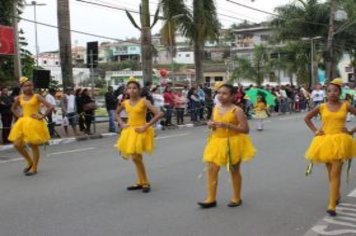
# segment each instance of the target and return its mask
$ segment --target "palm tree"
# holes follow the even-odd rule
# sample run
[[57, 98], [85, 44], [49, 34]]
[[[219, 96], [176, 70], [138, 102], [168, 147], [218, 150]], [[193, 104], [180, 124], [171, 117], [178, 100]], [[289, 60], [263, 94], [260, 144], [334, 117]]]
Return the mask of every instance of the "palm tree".
[[184, 17], [189, 14], [185, 5], [183, 1], [171, 0], [161, 0], [161, 6], [163, 13], [164, 19], [166, 20], [161, 30], [161, 35], [163, 44], [168, 48], [172, 58], [175, 54], [175, 47], [176, 43], [175, 39], [176, 37], [176, 33], [180, 26], [183, 18]]
[[152, 82], [152, 60], [153, 52], [152, 47], [151, 30], [157, 22], [159, 18], [158, 13], [159, 15], [159, 9], [158, 7], [154, 16], [153, 23], [151, 24], [149, 4], [149, 0], [141, 0], [140, 9], [140, 17], [141, 27], [137, 24], [131, 14], [127, 10], [126, 13], [133, 26], [138, 29], [141, 33], [141, 46], [143, 79], [146, 83], [146, 81]]
[[217, 12], [215, 2], [214, 0], [193, 0], [193, 10], [192, 15], [186, 15], [183, 19], [183, 23], [182, 27], [184, 35], [191, 39], [193, 44], [195, 65], [196, 69], [196, 80], [198, 84], [203, 83], [203, 70], [204, 50], [204, 46], [207, 41], [218, 41], [219, 31], [220, 24], [217, 17]]
[[71, 39], [70, 24], [70, 19], [69, 0], [57, 0], [57, 9], [58, 27], [59, 47], [60, 53], [61, 69], [63, 81], [63, 89], [74, 85], [73, 84], [72, 57]]
[[[183, 34], [190, 39], [193, 45], [196, 75], [196, 80], [199, 84], [203, 82], [203, 70], [204, 50], [204, 46], [207, 41], [218, 41], [219, 31], [220, 25], [217, 16], [215, 1], [213, 0], [193, 0], [193, 9], [191, 10], [185, 5], [183, 0], [162, 0], [161, 4], [165, 15], [168, 20], [173, 18], [173, 16], [182, 14], [183, 16], [173, 22], [168, 22], [167, 24], [171, 23], [176, 27], [181, 29]], [[164, 41], [166, 41], [166, 45], [170, 45], [169, 41], [174, 43], [174, 40], [169, 39], [165, 33], [163, 37]], [[173, 33], [170, 37], [174, 37]]]
[[233, 73], [233, 79], [240, 78], [249, 80], [255, 82], [259, 87], [263, 83], [264, 79], [271, 71], [269, 60], [269, 53], [267, 49], [264, 45], [255, 45], [254, 48], [253, 56], [251, 60], [245, 57], [239, 57], [235, 58], [236, 68]]

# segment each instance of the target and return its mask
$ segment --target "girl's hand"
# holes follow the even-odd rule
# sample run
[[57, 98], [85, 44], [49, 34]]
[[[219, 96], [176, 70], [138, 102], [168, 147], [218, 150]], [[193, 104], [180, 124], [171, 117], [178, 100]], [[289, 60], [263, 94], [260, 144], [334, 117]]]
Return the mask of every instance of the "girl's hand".
[[31, 117], [38, 120], [41, 120], [45, 117], [43, 115], [37, 114], [32, 114]]
[[318, 130], [313, 134], [316, 136], [321, 136], [325, 135], [324, 131], [320, 130]]
[[129, 127], [129, 125], [125, 123], [121, 123], [119, 124], [121, 129], [124, 129]]
[[227, 128], [228, 126], [229, 125], [223, 122], [215, 122], [215, 126], [218, 128]]
[[215, 122], [210, 120], [210, 121], [207, 122], [208, 127], [213, 129], [217, 127], [216, 126]]
[[345, 127], [344, 127], [342, 131], [344, 133], [348, 134], [352, 136], [353, 134], [353, 132], [349, 130]]
[[146, 125], [144, 126], [135, 128], [135, 131], [138, 133], [144, 133], [148, 128], [148, 126]]

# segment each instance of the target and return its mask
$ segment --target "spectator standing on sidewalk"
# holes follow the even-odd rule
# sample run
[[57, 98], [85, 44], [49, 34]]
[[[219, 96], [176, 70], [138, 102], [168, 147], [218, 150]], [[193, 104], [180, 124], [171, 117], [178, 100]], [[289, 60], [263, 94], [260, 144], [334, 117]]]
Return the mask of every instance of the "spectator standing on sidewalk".
[[200, 104], [199, 113], [198, 112], [200, 120], [204, 120], [204, 116], [205, 102], [205, 94], [204, 90], [203, 90], [201, 85], [197, 86], [197, 92], [199, 99]]
[[319, 105], [324, 102], [325, 93], [324, 92], [322, 89], [321, 85], [320, 84], [316, 84], [314, 89], [311, 94], [311, 98], [313, 103], [313, 108], [318, 106]]
[[95, 114], [94, 112], [96, 108], [95, 103], [95, 101], [90, 97], [88, 89], [84, 89], [81, 95], [82, 102], [83, 106], [83, 110], [85, 115], [85, 133], [89, 135], [92, 134], [91, 131], [91, 125]]
[[193, 123], [197, 123], [198, 122], [200, 106], [200, 102], [199, 97], [197, 93], [197, 89], [194, 87], [192, 87], [189, 92], [188, 94], [189, 104], [190, 102], [190, 107], [191, 111], [190, 112], [191, 116], [191, 120]]
[[14, 102], [14, 98], [8, 95], [8, 91], [5, 87], [1, 89], [0, 102], [0, 110], [2, 125], [2, 140], [3, 144], [7, 144], [11, 142], [8, 139], [9, 134], [11, 129], [13, 118], [12, 112], [11, 109], [12, 103]]
[[76, 111], [77, 113], [79, 126], [80, 132], [85, 132], [85, 118], [84, 114], [82, 98], [81, 93], [82, 95], [82, 90], [83, 89], [79, 88], [77, 89], [76, 89], [75, 93]]
[[[154, 102], [154, 104], [153, 104], [158, 110], [162, 112], [164, 109], [164, 100], [163, 96], [160, 92], [159, 90], [159, 86], [157, 86], [152, 89], [152, 95]], [[162, 127], [161, 121], [159, 119], [156, 123], [156, 128], [161, 129]]]
[[116, 111], [118, 100], [116, 96], [114, 94], [113, 87], [111, 86], [108, 87], [108, 91], [105, 95], [105, 101], [106, 107], [109, 117], [109, 130], [107, 131], [115, 133], [117, 132], [117, 128], [115, 123]]
[[[145, 84], [146, 85], [142, 88], [141, 97], [147, 98], [145, 99], [151, 102], [154, 106], [154, 100], [152, 96], [151, 90], [152, 84], [152, 82], [148, 81], [146, 81]], [[152, 118], [154, 116], [152, 112], [150, 111], [148, 111], [146, 115], [146, 119], [148, 123]]]
[[184, 112], [186, 107], [187, 101], [186, 97], [183, 96], [182, 93], [177, 93], [175, 96], [175, 106], [177, 121], [177, 125], [183, 125], [184, 123]]
[[172, 124], [172, 117], [174, 105], [174, 97], [171, 86], [172, 85], [168, 84], [165, 89], [163, 94], [164, 100], [164, 108], [166, 109], [165, 120], [165, 125], [167, 126], [171, 126]]
[[68, 88], [63, 96], [61, 102], [61, 106], [64, 120], [65, 118], [69, 123], [64, 125], [64, 129], [67, 136], [68, 136], [68, 124], [71, 126], [73, 130], [74, 135], [76, 136], [78, 135], [76, 127], [77, 121], [78, 120], [77, 118], [78, 116], [76, 112], [76, 98], [73, 94], [73, 89], [69, 88]]
[[54, 138], [56, 135], [55, 129], [55, 125], [56, 125], [54, 120], [53, 119], [53, 114], [57, 113], [56, 112], [56, 108], [55, 110], [56, 105], [56, 101], [55, 97], [56, 93], [56, 90], [52, 88], [50, 88], [47, 95], [45, 96], [45, 100], [55, 108], [52, 111], [48, 113], [47, 118], [47, 124], [51, 138]]
[[211, 120], [210, 119], [212, 115], [213, 105], [214, 107], [213, 94], [212, 89], [210, 88], [208, 83], [205, 83], [204, 89], [205, 97], [205, 104], [207, 112], [207, 120]]

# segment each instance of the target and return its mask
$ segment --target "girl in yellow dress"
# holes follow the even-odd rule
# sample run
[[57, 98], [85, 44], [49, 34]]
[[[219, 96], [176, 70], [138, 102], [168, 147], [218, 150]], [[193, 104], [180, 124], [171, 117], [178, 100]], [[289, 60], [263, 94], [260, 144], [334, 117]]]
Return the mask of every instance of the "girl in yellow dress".
[[[347, 113], [356, 114], [356, 110], [347, 102], [340, 101], [342, 80], [336, 79], [328, 84], [327, 89], [327, 102], [318, 106], [308, 113], [304, 119], [307, 125], [313, 132], [315, 136], [312, 141], [306, 153], [306, 158], [312, 163], [325, 163], [328, 174], [330, 191], [329, 196], [329, 202], [327, 212], [331, 216], [336, 216], [336, 206], [340, 198], [340, 181], [343, 162], [349, 160], [353, 157], [354, 147], [352, 135], [356, 130], [348, 131], [345, 125]], [[312, 120], [313, 118], [318, 116], [320, 113], [322, 125], [319, 129], [315, 126]]]
[[259, 131], [263, 131], [263, 120], [267, 118], [268, 116], [268, 109], [266, 101], [264, 97], [262, 96], [258, 96], [256, 105], [255, 106], [255, 117], [257, 120], [257, 130]]
[[240, 165], [242, 161], [250, 160], [255, 154], [255, 149], [252, 144], [250, 137], [248, 136], [249, 130], [248, 123], [243, 111], [237, 106], [233, 104], [234, 94], [234, 89], [232, 85], [224, 84], [219, 87], [217, 93], [219, 104], [214, 107], [213, 112], [213, 119], [207, 123], [212, 132], [208, 140], [204, 153], [203, 161], [207, 163], [208, 170], [207, 174], [208, 182], [207, 186], [208, 192], [207, 198], [202, 202], [198, 202], [198, 205], [202, 208], [209, 208], [217, 206], [216, 194], [218, 179], [218, 174], [221, 166], [227, 166], [231, 175], [233, 194], [230, 202], [227, 206], [232, 207], [236, 207], [242, 204], [241, 195], [241, 189], [242, 179], [240, 171]]
[[[142, 190], [142, 192], [147, 193], [150, 191], [150, 184], [148, 180], [142, 156], [144, 152], [148, 153], [152, 153], [154, 148], [154, 130], [151, 126], [155, 124], [164, 114], [160, 112], [147, 100], [140, 97], [141, 91], [140, 84], [131, 78], [127, 85], [127, 92], [130, 97], [119, 105], [116, 112], [118, 122], [122, 130], [121, 134], [116, 145], [119, 151], [124, 158], [128, 158], [131, 157], [135, 165], [137, 174], [137, 184], [127, 187], [128, 191], [137, 190]], [[153, 119], [148, 124], [146, 121], [146, 114], [149, 109], [154, 115]], [[125, 124], [120, 116], [121, 111], [125, 110], [128, 116], [128, 120]]]
[[[40, 156], [39, 145], [45, 143], [51, 138], [46, 123], [43, 119], [55, 108], [44, 99], [44, 98], [39, 95], [34, 93], [33, 88], [33, 83], [25, 77], [21, 77], [20, 82], [22, 94], [16, 98], [12, 106], [12, 111], [18, 119], [12, 128], [8, 139], [13, 142], [15, 147], [19, 153], [23, 156], [27, 163], [26, 167], [23, 171], [26, 176], [31, 176], [36, 174]], [[40, 105], [42, 104], [47, 108], [45, 114], [40, 114]], [[28, 144], [32, 150], [32, 157], [25, 148], [25, 144]], [[19, 107], [22, 108], [22, 114], [19, 113]]]

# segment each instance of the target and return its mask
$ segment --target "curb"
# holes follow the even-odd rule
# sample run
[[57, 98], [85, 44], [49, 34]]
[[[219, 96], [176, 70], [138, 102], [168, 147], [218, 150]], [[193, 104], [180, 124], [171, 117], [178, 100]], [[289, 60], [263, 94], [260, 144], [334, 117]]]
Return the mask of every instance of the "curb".
[[[100, 134], [97, 134], [84, 136], [72, 137], [68, 138], [54, 139], [50, 140], [48, 145], [50, 146], [62, 144], [67, 144], [75, 142], [83, 141], [87, 140], [98, 139], [116, 136], [119, 135], [116, 133], [104, 133]], [[203, 123], [200, 123], [202, 124], [191, 124], [179, 125], [170, 127], [163, 129], [156, 129], [156, 131], [172, 130], [177, 129], [189, 128], [203, 126], [207, 124]], [[9, 145], [4, 145], [0, 146], [0, 152], [9, 151], [14, 149], [14, 148], [12, 144], [7, 144]]]
[[[74, 137], [58, 139], [53, 139], [49, 141], [48, 145], [50, 146], [62, 144], [67, 144], [75, 142], [80, 141], [95, 139], [100, 139], [100, 138], [116, 136], [118, 134], [114, 133], [104, 133], [102, 134], [97, 134], [85, 136]], [[6, 145], [0, 146], [0, 152], [12, 150], [14, 149], [14, 146], [11, 144]]]

